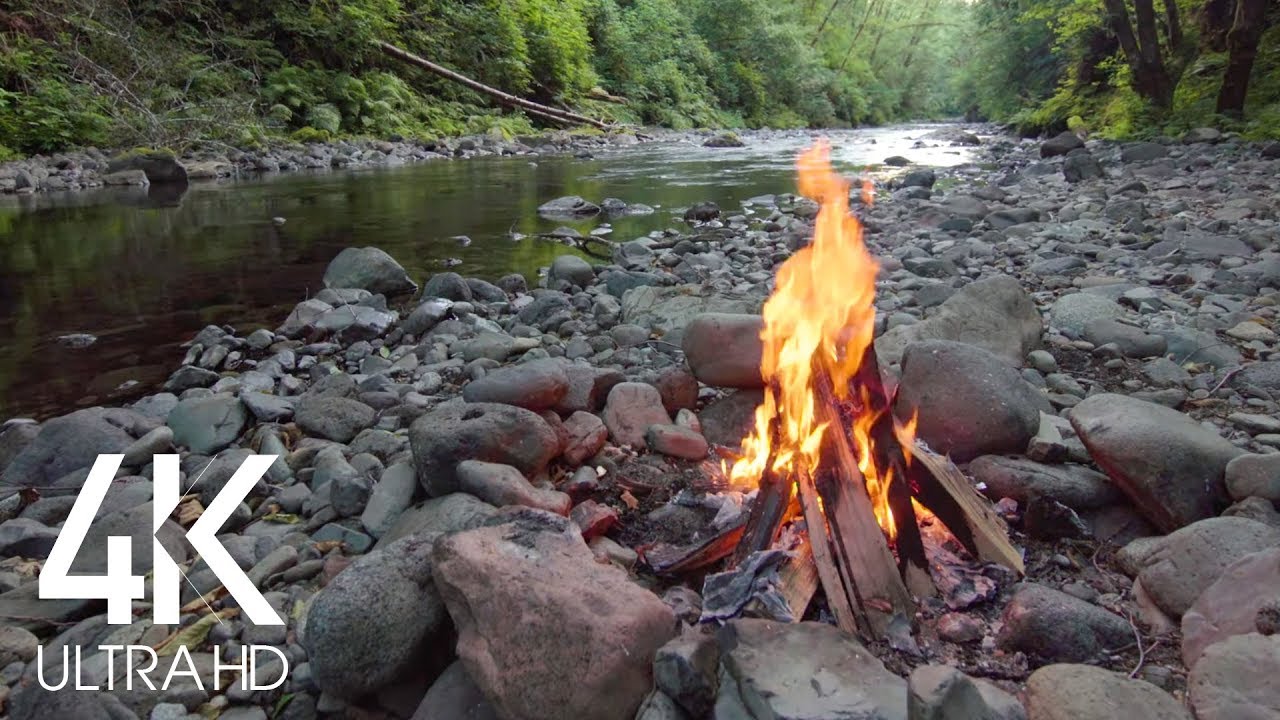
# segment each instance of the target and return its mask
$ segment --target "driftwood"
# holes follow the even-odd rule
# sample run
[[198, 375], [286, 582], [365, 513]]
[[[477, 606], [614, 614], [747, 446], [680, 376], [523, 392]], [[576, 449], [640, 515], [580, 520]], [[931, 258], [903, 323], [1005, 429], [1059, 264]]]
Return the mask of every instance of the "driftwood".
[[567, 125], [584, 124], [604, 130], [610, 129], [610, 125], [582, 115], [534, 102], [502, 91], [474, 80], [387, 42], [379, 41], [376, 46], [386, 54], [491, 97], [501, 104], [518, 108], [530, 114]]

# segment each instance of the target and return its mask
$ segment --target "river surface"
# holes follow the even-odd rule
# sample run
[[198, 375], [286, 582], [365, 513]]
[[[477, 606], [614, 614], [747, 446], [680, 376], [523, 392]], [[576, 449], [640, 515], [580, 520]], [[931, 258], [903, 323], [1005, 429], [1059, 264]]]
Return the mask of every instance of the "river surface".
[[[588, 161], [566, 157], [515, 157], [432, 161], [403, 167], [300, 173], [192, 184], [180, 196], [152, 187], [0, 197], [0, 416], [45, 418], [85, 406], [122, 400], [153, 390], [176, 368], [184, 352], [180, 345], [206, 324], [229, 324], [244, 332], [280, 324], [293, 305], [318, 291], [327, 262], [345, 246], [377, 245], [401, 262], [418, 282], [444, 269], [492, 280], [514, 271], [526, 275], [531, 285], [556, 255], [577, 250], [555, 242], [531, 237], [513, 241], [512, 232], [528, 236], [566, 224], [540, 220], [535, 209], [543, 202], [564, 195], [579, 195], [597, 203], [609, 196], [657, 208], [655, 214], [572, 224], [583, 233], [609, 222], [614, 240], [630, 240], [654, 230], [679, 226], [684, 207], [709, 199], [732, 211], [747, 197], [795, 191], [794, 159], [816, 136], [799, 132], [746, 135], [746, 148], [707, 149], [686, 138], [611, 149]], [[951, 166], [970, 160], [967, 149], [925, 137], [943, 125], [907, 125], [829, 133], [836, 165], [850, 171], [899, 154], [925, 166]], [[86, 348], [65, 347], [57, 338], [74, 333], [92, 333], [98, 340]]]

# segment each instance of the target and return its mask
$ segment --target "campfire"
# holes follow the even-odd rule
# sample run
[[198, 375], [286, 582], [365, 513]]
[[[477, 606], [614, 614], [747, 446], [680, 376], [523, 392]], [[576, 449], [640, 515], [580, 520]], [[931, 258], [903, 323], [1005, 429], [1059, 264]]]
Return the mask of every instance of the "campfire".
[[[873, 344], [876, 282], [879, 266], [863, 242], [861, 224], [849, 212], [850, 183], [831, 169], [828, 145], [819, 144], [799, 157], [799, 192], [821, 203], [812, 243], [789, 258], [778, 271], [776, 289], [764, 306], [762, 377], [766, 385], [763, 403], [756, 409], [754, 429], [743, 443], [744, 454], [727, 469], [730, 480], [737, 488], [759, 490], [745, 522], [731, 538], [720, 538], [697, 555], [704, 561], [718, 549], [735, 568], [778, 543], [784, 527], [801, 533], [785, 572], [782, 592], [796, 619], [802, 616], [820, 584], [839, 627], [869, 639], [883, 638], [890, 623], [913, 618], [916, 599], [937, 593], [921, 523], [944, 527], [975, 560], [1002, 564], [1022, 574], [1021, 554], [1010, 543], [1005, 525], [953, 464], [919, 445], [914, 436], [914, 417], [904, 422], [894, 416], [891, 389], [881, 373]], [[871, 185], [863, 184], [863, 203], [871, 203]]]

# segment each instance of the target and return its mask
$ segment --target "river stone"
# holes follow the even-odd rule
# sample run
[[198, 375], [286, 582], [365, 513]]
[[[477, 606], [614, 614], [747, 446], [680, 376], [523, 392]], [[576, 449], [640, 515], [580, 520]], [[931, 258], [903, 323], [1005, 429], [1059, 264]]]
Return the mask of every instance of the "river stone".
[[1228, 462], [1245, 452], [1182, 413], [1163, 406], [1116, 394], [1105, 393], [1088, 397], [1069, 412], [1070, 422], [1096, 463], [1130, 498], [1141, 512], [1163, 531], [1170, 532], [1200, 519], [1213, 516], [1217, 504], [1225, 499], [1224, 473]]
[[760, 301], [703, 292], [700, 285], [679, 285], [666, 287], [645, 286], [629, 289], [623, 293], [621, 302], [623, 322], [651, 329], [671, 342], [680, 343], [686, 328], [701, 313], [729, 313], [734, 314], [751, 313], [759, 309]]
[[1108, 318], [1097, 318], [1086, 323], [1083, 332], [1083, 338], [1096, 346], [1115, 343], [1126, 357], [1143, 358], [1163, 355], [1167, 348], [1167, 341], [1162, 336], [1149, 334], [1139, 328]]
[[6, 428], [0, 430], [0, 477], [3, 476], [4, 471], [11, 462], [28, 447], [40, 432], [41, 426], [33, 422], [26, 422], [11, 425]]
[[1026, 711], [1018, 700], [987, 681], [970, 678], [955, 668], [944, 665], [927, 665], [914, 668], [908, 679], [908, 720], [1027, 720]]
[[1073, 150], [1084, 147], [1084, 141], [1072, 131], [1063, 131], [1054, 137], [1043, 142], [1040, 147], [1040, 157], [1045, 158], [1066, 155]]
[[391, 528], [379, 540], [376, 547], [382, 548], [398, 540], [415, 534], [456, 532], [481, 526], [497, 513], [496, 508], [467, 493], [456, 492], [441, 497], [429, 499], [401, 513]]
[[536, 338], [515, 338], [504, 333], [482, 331], [474, 338], [456, 343], [453, 348], [466, 362], [484, 358], [500, 362], [504, 361], [511, 355], [538, 347], [540, 343]]
[[1096, 158], [1086, 150], [1078, 149], [1069, 153], [1063, 162], [1062, 168], [1064, 179], [1069, 183], [1077, 183], [1089, 179], [1095, 179], [1104, 176], [1103, 170]]
[[372, 490], [371, 495], [361, 515], [361, 523], [370, 535], [375, 538], [381, 538], [388, 534], [411, 504], [418, 485], [414, 468], [409, 463], [398, 463], [387, 467]]
[[437, 535], [428, 533], [405, 538], [357, 559], [315, 595], [306, 614], [304, 640], [314, 682], [322, 691], [351, 700], [373, 693], [428, 665], [442, 670], [451, 659], [449, 619], [433, 580], [431, 549]]
[[1218, 578], [1201, 593], [1193, 605], [1182, 617], [1182, 657], [1185, 667], [1192, 668], [1207, 647], [1232, 636], [1255, 632], [1258, 610], [1280, 599], [1280, 546], [1245, 556], [1226, 568]]
[[501, 716], [540, 720], [613, 720], [632, 717], [650, 689], [652, 663], [657, 649], [675, 634], [676, 620], [671, 610], [657, 596], [631, 582], [624, 570], [597, 562], [575, 526], [565, 518], [534, 510], [523, 509], [505, 515], [507, 522], [441, 537], [433, 553], [436, 583], [458, 629], [457, 652], [469, 674]]
[[996, 639], [997, 646], [1007, 652], [1021, 651], [1039, 664], [1057, 662], [1081, 662], [1095, 658], [1106, 650], [1120, 647], [1132, 641], [1132, 630], [1125, 619], [1091, 603], [1042, 585], [1028, 582], [1020, 584], [1002, 615], [1003, 624]]
[[1166, 146], [1152, 142], [1133, 142], [1124, 144], [1121, 148], [1121, 161], [1127, 163], [1141, 163], [1167, 157], [1169, 152]]
[[520, 323], [546, 330], [552, 329], [543, 325], [558, 317], [563, 317], [562, 313], [569, 312], [573, 307], [567, 294], [552, 290], [535, 290], [534, 295], [534, 300], [519, 311], [517, 317]]
[[651, 425], [671, 425], [672, 421], [663, 404], [661, 396], [657, 389], [647, 383], [624, 382], [616, 385], [610, 390], [603, 414], [603, 418], [615, 445], [627, 445], [637, 449], [647, 448], [646, 433]]
[[1037, 669], [1027, 681], [1026, 701], [1029, 720], [1168, 720], [1192, 720], [1191, 715], [1170, 695], [1156, 686], [1141, 680], [1130, 679], [1118, 673], [1090, 665], [1056, 664]]
[[1180, 618], [1206, 589], [1233, 563], [1253, 553], [1280, 546], [1280, 529], [1243, 517], [1217, 517], [1199, 521], [1165, 536], [1139, 562], [1141, 568], [1138, 577], [1148, 594], [1158, 607], [1172, 618]]
[[595, 279], [595, 273], [591, 265], [584, 259], [575, 255], [560, 255], [553, 260], [548, 273], [548, 286], [554, 289], [557, 282], [563, 282], [569, 285], [585, 288], [592, 284]]
[[1280, 361], [1255, 362], [1245, 365], [1243, 369], [1232, 377], [1230, 382], [1231, 386], [1241, 391], [1255, 396], [1273, 399], [1280, 399]]
[[516, 406], [539, 412], [556, 407], [569, 390], [569, 379], [562, 359], [546, 358], [517, 364], [490, 371], [482, 377], [463, 386], [463, 398], [470, 403], [498, 403]]
[[961, 342], [980, 347], [998, 355], [1014, 366], [1020, 366], [1027, 353], [1041, 346], [1042, 320], [1033, 300], [1022, 288], [1019, 282], [1011, 276], [999, 275], [968, 284], [946, 300], [925, 320], [909, 325], [900, 325], [889, 330], [876, 340], [875, 345], [880, 359], [886, 364], [895, 364], [899, 362], [906, 347], [913, 342], [935, 339]]
[[967, 468], [975, 480], [985, 485], [984, 494], [993, 499], [1011, 498], [1024, 506], [1033, 496], [1054, 500], [1075, 510], [1084, 510], [1108, 506], [1121, 501], [1123, 497], [1118, 488], [1104, 475], [1080, 465], [1048, 465], [1020, 458], [986, 455], [974, 459]]
[[433, 274], [424, 285], [422, 297], [442, 299], [453, 301], [468, 302], [472, 301], [473, 295], [471, 288], [463, 277], [454, 271]]
[[1271, 720], [1280, 716], [1280, 684], [1276, 680], [1280, 675], [1280, 635], [1263, 636], [1257, 632], [1233, 637], [1209, 647], [1191, 670], [1187, 681], [1190, 703], [1198, 720]]
[[686, 360], [695, 377], [704, 384], [723, 387], [748, 388], [764, 387], [761, 375], [763, 318], [758, 315], [741, 315], [718, 313], [707, 313], [696, 316], [684, 330], [682, 345]]
[[603, 448], [608, 438], [608, 430], [603, 421], [595, 415], [585, 411], [576, 411], [562, 423], [569, 439], [563, 454], [566, 461], [574, 466], [581, 465]]
[[227, 447], [238, 438], [248, 423], [249, 413], [239, 399], [233, 396], [220, 394], [201, 398], [191, 398], [180, 401], [170, 413], [166, 422], [174, 434], [173, 441], [175, 445], [184, 446], [194, 453], [204, 455], [213, 455]]
[[[92, 466], [100, 454], [121, 453], [135, 441], [118, 417], [100, 408], [89, 408], [46, 421], [0, 473], [5, 485], [12, 487], [46, 487], [73, 471]], [[5, 433], [6, 438], [16, 431], [11, 429]]]
[[555, 220], [577, 220], [597, 216], [601, 211], [600, 207], [577, 196], [565, 196], [546, 202], [538, 207], [538, 214], [546, 219]]
[[[0, 523], [0, 557], [23, 557], [43, 560], [47, 558], [57, 540], [59, 533], [56, 528], [49, 527], [42, 521], [28, 517], [19, 517]], [[34, 505], [27, 509], [33, 509]]]
[[756, 409], [763, 403], [764, 393], [759, 390], [738, 390], [707, 404], [698, 415], [704, 437], [712, 444], [733, 448], [740, 448], [741, 442], [754, 429]]
[[108, 555], [107, 550], [108, 538], [114, 536], [129, 537], [131, 542], [131, 571], [137, 575], [145, 575], [153, 569], [153, 536], [179, 565], [187, 560], [188, 553], [184, 530], [172, 520], [166, 519], [157, 531], [154, 525], [152, 502], [147, 502], [130, 509], [109, 513], [95, 520], [91, 525], [85, 539], [71, 565], [71, 574], [103, 574], [107, 572]]
[[416, 291], [417, 286], [409, 277], [404, 268], [393, 258], [381, 249], [374, 247], [355, 248], [349, 247], [344, 249], [331, 261], [326, 270], [323, 279], [326, 288], [354, 288], [363, 289], [375, 294], [390, 296]]
[[708, 717], [714, 706], [718, 683], [718, 647], [713, 636], [699, 633], [685, 633], [672, 640], [657, 651], [654, 663], [655, 683], [658, 689], [670, 697], [694, 718]]
[[917, 434], [935, 450], [962, 462], [983, 454], [1023, 451], [1039, 428], [1042, 399], [1020, 374], [995, 354], [976, 346], [953, 341], [931, 340], [908, 345], [902, 357], [902, 375], [894, 411], [904, 421], [918, 413]]
[[489, 403], [446, 403], [415, 421], [408, 432], [419, 481], [430, 496], [437, 497], [459, 490], [456, 464], [465, 460], [479, 460], [511, 465], [528, 477], [542, 470], [560, 450], [560, 439], [541, 417], [531, 411], [513, 406]]
[[1125, 315], [1125, 310], [1117, 303], [1107, 298], [1091, 293], [1078, 292], [1065, 295], [1056, 300], [1049, 309], [1048, 314], [1050, 325], [1072, 338], [1083, 337], [1086, 327], [1092, 322], [1099, 320], [1114, 320]]
[[113, 157], [107, 164], [106, 173], [115, 173], [127, 170], [142, 170], [151, 184], [186, 184], [188, 180], [186, 168], [179, 162], [172, 152], [165, 150], [139, 149]]
[[1225, 483], [1230, 496], [1235, 500], [1243, 500], [1250, 497], [1259, 497], [1275, 503], [1280, 502], [1280, 453], [1248, 454], [1238, 456], [1227, 463], [1225, 470]]
[[456, 470], [461, 490], [477, 497], [497, 507], [517, 505], [543, 510], [560, 515], [568, 515], [572, 502], [566, 493], [534, 487], [516, 468], [507, 465], [470, 460], [458, 464]]
[[295, 422], [307, 433], [340, 443], [349, 443], [362, 431], [373, 426], [376, 420], [376, 412], [372, 407], [353, 399], [341, 397], [305, 396], [297, 404], [295, 411]]
[[433, 683], [410, 720], [498, 720], [497, 713], [469, 676], [463, 664], [459, 661], [454, 661]]
[[[846, 718], [850, 720], [904, 720], [907, 716], [906, 681], [888, 671], [880, 661], [851, 636], [833, 626], [816, 622], [786, 623], [746, 618], [728, 621], [717, 633], [722, 668], [714, 717], [787, 718], [797, 720], [818, 720], [824, 718]], [[751, 707], [742, 716], [733, 712]]]

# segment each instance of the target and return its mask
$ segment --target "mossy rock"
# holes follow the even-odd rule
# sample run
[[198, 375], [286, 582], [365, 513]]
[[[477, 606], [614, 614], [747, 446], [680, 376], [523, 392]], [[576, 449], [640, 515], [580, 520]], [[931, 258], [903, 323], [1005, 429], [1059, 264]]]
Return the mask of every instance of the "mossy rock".
[[136, 148], [110, 159], [107, 172], [112, 173], [133, 169], [142, 170], [151, 184], [178, 183], [186, 183], [188, 179], [185, 167], [178, 161], [175, 152], [166, 148]]

